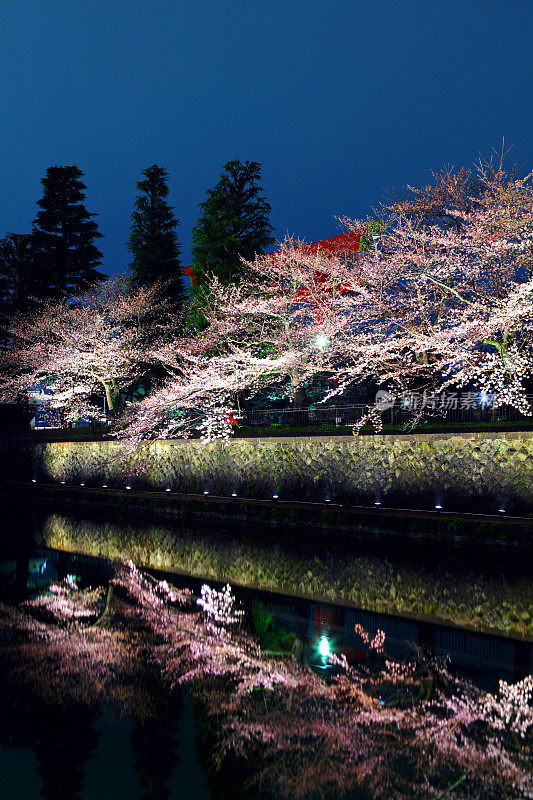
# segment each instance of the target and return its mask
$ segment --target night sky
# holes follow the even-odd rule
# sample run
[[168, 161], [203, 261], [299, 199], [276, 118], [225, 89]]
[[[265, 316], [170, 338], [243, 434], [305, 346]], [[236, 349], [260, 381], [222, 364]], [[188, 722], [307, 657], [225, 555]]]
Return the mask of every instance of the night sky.
[[259, 160], [277, 239], [289, 232], [311, 241], [336, 235], [341, 230], [335, 216], [365, 217], [383, 196], [383, 188], [428, 183], [431, 171], [447, 165], [468, 165], [503, 145], [514, 145], [507, 160], [533, 169], [533, 2], [529, 0], [451, 0], [447, 3], [412, 0], [225, 0], [0, 0], [0, 161], [1, 165], [0, 234], [29, 232], [41, 191], [41, 180], [48, 166], [77, 164], [85, 174], [88, 211], [98, 212], [104, 273], [124, 272], [130, 260], [126, 247], [135, 188], [141, 170], [155, 162], [169, 170], [172, 205], [181, 223], [178, 229], [184, 265], [190, 257], [191, 230], [198, 216], [198, 207], [228, 159]]

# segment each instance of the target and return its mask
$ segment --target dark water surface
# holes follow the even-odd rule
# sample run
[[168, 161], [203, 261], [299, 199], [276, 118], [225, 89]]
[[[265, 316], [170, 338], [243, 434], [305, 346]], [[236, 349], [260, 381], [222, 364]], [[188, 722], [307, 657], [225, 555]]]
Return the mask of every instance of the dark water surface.
[[[198, 799], [221, 796], [211, 792], [195, 739], [195, 712], [187, 692], [170, 705], [163, 702], [155, 717], [143, 723], [128, 716], [120, 718], [111, 706], [94, 710], [83, 706], [65, 707], [58, 697], [58, 704], [45, 712], [28, 704], [23, 696], [3, 695], [0, 705], [0, 797], [28, 800], [32, 798], [94, 800], [137, 798], [164, 800], [191, 797]], [[364, 662], [367, 655], [353, 629], [358, 622], [373, 635], [378, 629], [385, 631], [388, 655], [398, 659], [408, 656], [414, 645], [422, 646], [438, 657], [450, 656], [450, 669], [487, 690], [495, 691], [499, 680], [516, 681], [533, 671], [533, 644], [516, 639], [491, 636], [411, 619], [239, 588], [235, 593], [245, 609], [250, 610], [254, 598], [260, 598], [281, 625], [307, 644], [309, 654], [317, 637], [326, 633], [336, 651], [345, 653], [351, 663]], [[0, 589], [7, 600], [33, 595], [53, 580], [74, 573], [82, 586], [106, 583], [113, 571], [107, 561], [85, 555], [55, 551], [34, 544], [28, 532], [29, 516], [21, 511], [15, 515], [5, 514], [0, 545]], [[169, 580], [198, 592], [201, 580], [173, 575]], [[31, 515], [33, 529], [43, 523], [47, 515]], [[488, 562], [498, 567], [485, 551], [479, 568], [486, 570]], [[514, 556], [507, 552], [501, 560], [509, 570]], [[435, 552], [431, 545], [425, 557], [432, 558]], [[417, 557], [423, 560], [423, 546]]]
[[[24, 698], [12, 698], [18, 718], [16, 722], [3, 711], [0, 751], [0, 784], [3, 798], [62, 800], [120, 800], [128, 798], [152, 798], [175, 800], [193, 796], [199, 800], [206, 800], [212, 796], [206, 777], [200, 765], [195, 740], [195, 720], [191, 702], [187, 696], [175, 720], [175, 730], [162, 726], [149, 731], [151, 740], [148, 747], [145, 740], [148, 732], [140, 730], [134, 720], [117, 716], [103, 710], [101, 716], [87, 718], [79, 709], [66, 708], [51, 715], [48, 711], [45, 719], [35, 720], [35, 713], [26, 713]], [[22, 739], [16, 728], [21, 723], [28, 727]]]

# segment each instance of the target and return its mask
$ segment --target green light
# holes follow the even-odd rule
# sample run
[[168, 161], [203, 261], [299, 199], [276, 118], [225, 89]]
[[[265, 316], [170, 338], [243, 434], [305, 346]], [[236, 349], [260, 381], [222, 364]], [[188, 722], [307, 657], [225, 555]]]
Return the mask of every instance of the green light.
[[315, 344], [317, 348], [322, 350], [326, 348], [328, 346], [329, 342], [329, 337], [324, 334], [320, 334], [315, 337]]
[[326, 636], [322, 636], [319, 646], [319, 650], [320, 654], [323, 658], [327, 658], [330, 654], [330, 647], [329, 642]]

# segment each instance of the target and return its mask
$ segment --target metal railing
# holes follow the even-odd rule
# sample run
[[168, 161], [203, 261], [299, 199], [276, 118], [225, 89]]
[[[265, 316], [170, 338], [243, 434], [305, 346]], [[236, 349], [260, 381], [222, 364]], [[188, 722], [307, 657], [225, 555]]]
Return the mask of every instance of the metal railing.
[[[368, 404], [362, 404], [326, 406], [320, 405], [304, 408], [286, 408], [280, 409], [266, 408], [235, 411], [226, 415], [225, 419], [228, 424], [250, 429], [263, 427], [271, 429], [274, 435], [277, 428], [351, 428], [358, 424], [373, 406], [373, 401]], [[451, 424], [477, 425], [482, 424], [496, 428], [514, 423], [520, 423], [522, 427], [533, 426], [533, 395], [527, 397], [531, 410], [531, 416], [527, 416], [514, 407], [507, 405], [495, 407], [492, 403], [477, 401], [471, 398], [462, 405], [458, 403], [457, 407], [444, 410], [437, 408], [426, 408], [423, 417], [417, 422], [424, 423], [425, 428], [431, 427], [444, 428]], [[394, 403], [391, 407], [381, 410], [381, 418], [385, 429], [393, 427], [395, 431], [404, 429], [407, 433], [412, 428], [413, 408], [401, 403]], [[109, 426], [101, 421], [90, 424], [70, 425], [69, 435], [76, 439], [80, 434], [103, 435], [109, 430]], [[51, 435], [54, 429], [65, 434], [65, 426], [50, 426], [47, 432]], [[45, 433], [46, 428], [36, 426], [35, 431]], [[201, 418], [201, 411], [197, 410], [196, 417]]]
[[[320, 426], [341, 427], [355, 427], [368, 412], [371, 406], [360, 404], [341, 406], [319, 406], [294, 409], [264, 409], [244, 410], [229, 419], [230, 425], [233, 421], [243, 427], [316, 427]], [[532, 416], [526, 416], [512, 406], [505, 405], [495, 408], [492, 404], [482, 403], [465, 405], [440, 411], [438, 408], [425, 410], [423, 417], [420, 421], [433, 426], [445, 426], [451, 423], [460, 424], [482, 424], [497, 425], [519, 422], [533, 425], [533, 396], [529, 396], [528, 400], [530, 404]], [[409, 427], [413, 419], [413, 408], [397, 404], [381, 411], [383, 426]]]

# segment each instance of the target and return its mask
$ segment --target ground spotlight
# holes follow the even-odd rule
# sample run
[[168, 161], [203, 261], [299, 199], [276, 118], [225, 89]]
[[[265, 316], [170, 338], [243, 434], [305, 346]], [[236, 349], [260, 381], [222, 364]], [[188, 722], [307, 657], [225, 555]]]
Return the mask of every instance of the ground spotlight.
[[168, 486], [165, 491], [168, 492], [172, 491], [171, 490]]
[[275, 500], [277, 500], [279, 496], [278, 494], [273, 494], [272, 497]]
[[436, 503], [435, 505], [435, 509], [440, 512], [442, 509], [442, 505], [440, 503]]
[[330, 654], [331, 650], [329, 641], [324, 634], [321, 638], [319, 645], [319, 652], [325, 662], [326, 658], [327, 659]]
[[35, 483], [37, 482], [36, 479], [32, 479], [32, 482]]
[[101, 487], [105, 489], [108, 488], [107, 485], [108, 484], [105, 484]]
[[60, 483], [64, 485], [65, 483], [65, 482], [63, 479]]
[[374, 504], [377, 506], [380, 506], [381, 505], [381, 501], [380, 500], [376, 500]]
[[80, 487], [84, 487], [85, 485], [86, 484], [82, 482], [81, 484], [80, 482]]
[[130, 485], [126, 485], [126, 487], [124, 487], [128, 490], [131, 490], [131, 486]]
[[237, 493], [235, 492], [233, 492], [231, 496], [235, 498], [236, 496], [237, 498]]
[[208, 490], [204, 490], [203, 494], [206, 495], [210, 494], [209, 493], [209, 491]]

